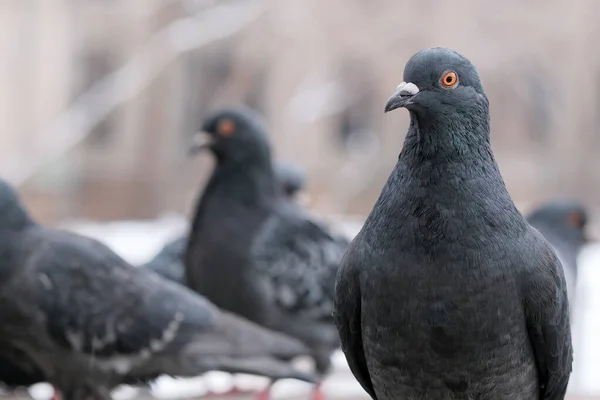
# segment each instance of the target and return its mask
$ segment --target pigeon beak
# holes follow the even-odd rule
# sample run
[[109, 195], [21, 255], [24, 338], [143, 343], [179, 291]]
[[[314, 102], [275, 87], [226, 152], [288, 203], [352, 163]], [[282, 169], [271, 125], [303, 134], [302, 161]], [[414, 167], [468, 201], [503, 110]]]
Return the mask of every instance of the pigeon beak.
[[410, 82], [402, 82], [397, 88], [396, 92], [391, 96], [386, 105], [384, 110], [386, 113], [401, 107], [406, 107], [407, 105], [414, 104], [410, 101], [419, 93], [419, 88], [414, 84]]
[[192, 143], [188, 150], [188, 155], [194, 155], [203, 150], [210, 148], [214, 141], [211, 135], [207, 132], [199, 131], [192, 137]]

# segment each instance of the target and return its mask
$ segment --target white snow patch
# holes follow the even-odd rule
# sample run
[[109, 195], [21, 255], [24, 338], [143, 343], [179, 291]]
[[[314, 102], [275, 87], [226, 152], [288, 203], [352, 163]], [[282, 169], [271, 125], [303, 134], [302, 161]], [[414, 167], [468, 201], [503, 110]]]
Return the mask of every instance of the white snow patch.
[[151, 394], [158, 399], [165, 399], [165, 400], [197, 397], [204, 396], [209, 392], [203, 376], [188, 378], [175, 378], [164, 375], [159, 377], [156, 381], [151, 384]]
[[217, 371], [213, 371], [208, 373], [204, 374], [204, 380], [208, 389], [212, 393], [219, 394], [228, 392], [233, 388], [234, 384], [234, 380], [232, 375], [228, 373]]
[[187, 232], [188, 223], [185, 217], [179, 214], [167, 214], [156, 220], [136, 221], [115, 221], [104, 223], [80, 220], [67, 222], [61, 225], [64, 228], [101, 241], [127, 261], [135, 265], [145, 263], [158, 253], [167, 242]]
[[598, 289], [600, 285], [600, 244], [593, 244], [586, 247], [579, 256], [579, 275], [576, 289], [577, 297], [576, 309], [574, 311], [573, 337], [574, 347], [574, 357], [573, 372], [569, 387], [571, 393], [590, 394], [600, 394], [600, 382], [597, 378], [600, 367], [600, 320], [600, 293]]
[[113, 400], [130, 400], [136, 398], [141, 389], [135, 387], [124, 385], [120, 385], [111, 392], [111, 396]]
[[349, 367], [346, 359], [344, 354], [343, 353], [340, 348], [340, 350], [335, 351], [331, 358], [332, 365], [335, 370], [349, 370]]
[[361, 396], [365, 397], [366, 400], [370, 397], [368, 395], [356, 380], [349, 370], [336, 374], [324, 381], [321, 387], [322, 392], [328, 397], [331, 396], [337, 398], [355, 398]]
[[234, 386], [242, 392], [258, 392], [267, 388], [270, 383], [270, 379], [260, 376], [245, 374], [236, 374], [233, 376]]
[[305, 396], [311, 393], [314, 385], [310, 384], [309, 383], [291, 379], [283, 379], [275, 382], [271, 388], [270, 394], [273, 400], [290, 398], [291, 397], [296, 397]]
[[30, 396], [35, 400], [50, 400], [53, 395], [55, 391], [53, 387], [48, 383], [38, 383], [29, 387], [28, 391]]

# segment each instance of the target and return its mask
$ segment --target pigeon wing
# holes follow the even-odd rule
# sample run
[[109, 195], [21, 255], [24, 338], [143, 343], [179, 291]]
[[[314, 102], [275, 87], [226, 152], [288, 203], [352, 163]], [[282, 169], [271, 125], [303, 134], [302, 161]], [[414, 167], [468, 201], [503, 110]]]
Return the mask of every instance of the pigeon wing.
[[564, 399], [572, 367], [572, 347], [569, 317], [569, 306], [565, 278], [561, 264], [554, 252], [538, 232], [533, 232], [536, 236], [536, 242], [542, 250], [538, 254], [536, 265], [527, 271], [524, 281], [524, 293], [527, 328], [534, 352], [538, 371], [540, 390], [540, 399], [549, 400], [560, 400]]
[[377, 399], [368, 369], [364, 352], [362, 337], [361, 310], [361, 296], [358, 275], [353, 260], [351, 248], [343, 260], [337, 276], [335, 288], [334, 319], [340, 336], [342, 349], [351, 370], [357, 380], [368, 394], [375, 400]]
[[57, 345], [69, 350], [107, 358], [118, 355], [140, 355], [146, 352], [156, 352], [178, 340], [184, 340], [180, 333], [184, 326], [193, 326], [197, 329], [210, 326], [214, 317], [212, 307], [200, 307], [179, 292], [178, 286], [142, 269], [133, 268], [104, 245], [96, 241], [66, 232], [50, 231], [45, 244], [41, 246], [30, 261], [35, 264], [35, 271], [40, 279], [36, 280], [38, 287], [35, 291], [36, 302], [46, 317], [47, 332]]
[[254, 242], [253, 251], [256, 267], [268, 278], [276, 304], [287, 313], [317, 320], [331, 319], [335, 278], [339, 264], [348, 245], [348, 239], [330, 233], [325, 227], [305, 216], [288, 212], [274, 214], [266, 221]]
[[165, 245], [162, 249], [153, 259], [142, 265], [142, 267], [147, 268], [167, 279], [171, 280], [178, 283], [183, 283], [185, 270], [183, 263], [183, 257], [187, 244], [187, 236], [182, 236]]

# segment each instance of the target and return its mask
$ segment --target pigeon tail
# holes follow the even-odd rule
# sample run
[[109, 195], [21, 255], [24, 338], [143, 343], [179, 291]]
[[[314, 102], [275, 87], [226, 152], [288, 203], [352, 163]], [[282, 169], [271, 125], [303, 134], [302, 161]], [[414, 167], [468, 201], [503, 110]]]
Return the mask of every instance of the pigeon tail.
[[256, 356], [269, 356], [284, 360], [290, 360], [295, 357], [310, 354], [310, 350], [300, 341], [287, 335], [264, 328], [254, 323], [226, 312], [221, 312], [219, 319], [218, 325], [225, 340], [233, 346], [235, 346], [235, 352], [240, 355], [251, 357]]
[[299, 341], [282, 333], [274, 332], [231, 314], [224, 312], [219, 312], [214, 323], [214, 328], [207, 332], [200, 333], [187, 344], [183, 350], [176, 366], [179, 375], [186, 376], [196, 374], [200, 371], [215, 370], [232, 373], [244, 373], [264, 376], [274, 379], [280, 379], [291, 378], [313, 383], [317, 381], [316, 376], [297, 370], [291, 365], [290, 360], [296, 357], [310, 354], [310, 350]]

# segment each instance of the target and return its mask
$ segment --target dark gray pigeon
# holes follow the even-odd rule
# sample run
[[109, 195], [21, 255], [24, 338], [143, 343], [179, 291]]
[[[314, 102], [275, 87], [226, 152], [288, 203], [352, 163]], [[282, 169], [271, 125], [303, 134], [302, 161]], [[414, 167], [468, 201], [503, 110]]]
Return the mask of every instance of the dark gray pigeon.
[[[131, 266], [99, 242], [68, 232], [44, 228], [33, 221], [21, 205], [15, 191], [0, 180], [0, 252], [2, 256], [0, 267], [0, 348], [12, 347], [24, 353], [33, 361], [49, 382], [59, 389], [64, 400], [108, 400], [110, 390], [118, 384], [152, 380], [159, 375], [194, 376], [211, 370], [262, 375], [273, 378], [295, 378], [312, 382], [313, 376], [292, 369], [289, 359], [309, 352], [298, 340], [270, 331], [218, 309], [200, 296], [181, 286], [163, 279], [151, 272]], [[19, 357], [9, 359], [18, 363]]]
[[11, 391], [23, 387], [28, 387], [46, 380], [45, 376], [37, 365], [25, 354], [17, 349], [4, 347], [0, 351], [0, 384]]
[[277, 163], [275, 166], [275, 173], [276, 179], [283, 194], [293, 200], [300, 192], [306, 188], [306, 175], [303, 170], [294, 164], [284, 163]]
[[[4, 344], [0, 350], [0, 384], [7, 392], [5, 395], [16, 397], [20, 396], [16, 392], [20, 389], [27, 388], [38, 383], [44, 382], [47, 380], [45, 375], [37, 364], [24, 352], [14, 347]], [[50, 400], [61, 400], [56, 390]]]
[[583, 204], [573, 199], [555, 199], [543, 203], [527, 214], [526, 218], [531, 225], [541, 232], [555, 249], [564, 269], [571, 309], [573, 309], [576, 296], [576, 286], [578, 271], [578, 265], [577, 261], [580, 251], [589, 241], [586, 232], [586, 228], [588, 220], [588, 214]]
[[334, 314], [345, 355], [353, 374], [373, 399], [507, 400], [564, 399], [571, 370], [572, 354], [566, 287], [561, 265], [547, 241], [525, 221], [511, 200], [491, 151], [488, 101], [476, 70], [469, 60], [451, 50], [434, 47], [417, 53], [405, 64], [404, 79], [386, 105], [386, 112], [402, 107], [409, 109], [411, 122], [399, 159], [377, 202], [344, 258], [337, 277]]
[[[177, 238], [166, 244], [158, 254], [148, 262], [141, 266], [154, 271], [163, 277], [181, 284], [185, 284], [184, 280], [185, 270], [183, 263], [183, 258], [187, 243], [187, 234]], [[306, 177], [303, 171], [298, 167], [294, 165], [285, 163], [278, 163], [276, 166], [276, 176], [280, 189], [290, 200], [294, 199], [296, 195], [306, 187]]]
[[[334, 281], [341, 258], [348, 245], [348, 240], [331, 232], [328, 228], [317, 222], [298, 205], [288, 200], [278, 191], [272, 163], [270, 143], [263, 123], [252, 111], [242, 108], [232, 108], [215, 112], [205, 120], [202, 129], [206, 140], [205, 147], [212, 152], [217, 161], [214, 171], [197, 204], [185, 259], [187, 284], [222, 308], [240, 315], [269, 328], [286, 333], [300, 339], [311, 348], [317, 371], [322, 375], [329, 369], [331, 353], [340, 345], [332, 318]], [[318, 385], [313, 396], [321, 396]]]
[[185, 270], [183, 263], [183, 257], [187, 244], [188, 235], [183, 235], [167, 243], [159, 252], [156, 256], [146, 263], [140, 266], [141, 268], [145, 268], [153, 271], [162, 277], [181, 284], [185, 284], [184, 280]]

